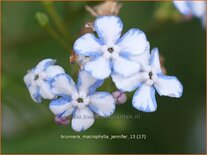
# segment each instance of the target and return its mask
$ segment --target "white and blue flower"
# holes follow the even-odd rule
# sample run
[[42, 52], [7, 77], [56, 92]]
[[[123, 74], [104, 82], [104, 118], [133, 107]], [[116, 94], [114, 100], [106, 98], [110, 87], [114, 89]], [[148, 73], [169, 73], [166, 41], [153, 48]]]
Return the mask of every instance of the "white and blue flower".
[[133, 106], [137, 109], [141, 111], [148, 112], [152, 112], [156, 111], [157, 107], [157, 105], [155, 97], [155, 90], [157, 91], [160, 96], [165, 96], [174, 97], [178, 98], [182, 96], [183, 91], [183, 87], [182, 85], [176, 77], [172, 76], [167, 76], [163, 74], [161, 68], [159, 58], [159, 53], [157, 48], [153, 48], [155, 49], [152, 49], [151, 54], [148, 65], [144, 67], [142, 71], [137, 73], [130, 77], [126, 78], [122, 76], [118, 75], [112, 75], [112, 78], [116, 85], [119, 90], [124, 91], [132, 91], [138, 88], [133, 97], [132, 102]]
[[205, 0], [195, 1], [196, 0], [192, 1], [190, 0], [180, 1], [174, 0], [173, 2], [176, 8], [184, 15], [189, 17], [193, 16], [198, 18], [201, 19], [203, 25], [206, 26], [206, 2]]
[[94, 59], [88, 62], [84, 65], [84, 69], [88, 72], [93, 76], [99, 79], [104, 79], [110, 76], [112, 72], [117, 73], [126, 77], [127, 77], [139, 71], [139, 63], [132, 61], [130, 57], [139, 55], [145, 52], [148, 46], [148, 42], [146, 37], [144, 33], [140, 30], [135, 28], [129, 30], [126, 34], [121, 37], [121, 33], [123, 28], [123, 24], [120, 18], [116, 16], [101, 16], [96, 19], [94, 23], [94, 28], [99, 38], [97, 38], [93, 33], [88, 33], [80, 37], [74, 44], [74, 50], [77, 55], [88, 56], [92, 57]]
[[54, 100], [50, 103], [49, 108], [56, 116], [64, 118], [72, 115], [72, 120], [71, 124], [73, 129], [76, 131], [83, 131], [89, 128], [95, 122], [94, 113], [95, 113], [101, 116], [105, 117], [109, 116], [113, 114], [115, 110], [115, 101], [113, 97], [110, 93], [104, 92], [95, 92], [95, 90], [103, 84], [103, 80], [98, 80], [93, 77], [85, 71], [80, 71], [79, 73], [77, 85], [74, 82], [70, 76], [66, 74], [60, 74], [54, 77], [54, 79], [51, 84], [53, 92], [59, 96], [62, 96], [59, 98]]
[[37, 66], [30, 70], [28, 72], [24, 77], [24, 81], [30, 93], [31, 97], [35, 102], [40, 103], [42, 102], [42, 99], [52, 99], [56, 98], [56, 96], [51, 90], [50, 83], [53, 77], [59, 74], [65, 73], [64, 69], [61, 67], [55, 64], [56, 61], [52, 59], [45, 59], [43, 60], [37, 64]]

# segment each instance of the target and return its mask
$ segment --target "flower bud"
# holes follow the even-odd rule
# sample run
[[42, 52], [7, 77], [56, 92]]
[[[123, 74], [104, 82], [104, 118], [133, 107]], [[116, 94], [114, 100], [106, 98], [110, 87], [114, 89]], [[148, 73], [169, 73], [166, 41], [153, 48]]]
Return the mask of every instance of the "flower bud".
[[61, 118], [57, 116], [55, 116], [54, 120], [57, 125], [63, 125], [64, 126], [69, 124], [70, 122], [69, 118], [65, 117], [66, 118]]
[[119, 91], [116, 91], [112, 93], [112, 95], [114, 98], [116, 102], [116, 104], [122, 104], [126, 103], [127, 99], [127, 95], [123, 92]]
[[35, 16], [38, 22], [41, 26], [46, 26], [47, 25], [49, 21], [48, 17], [45, 13], [37, 12]]

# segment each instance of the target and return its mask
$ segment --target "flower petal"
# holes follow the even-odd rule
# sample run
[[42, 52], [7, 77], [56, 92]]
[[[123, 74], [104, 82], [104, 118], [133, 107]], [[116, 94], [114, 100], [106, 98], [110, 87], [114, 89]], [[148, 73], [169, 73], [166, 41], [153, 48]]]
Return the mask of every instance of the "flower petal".
[[99, 80], [93, 77], [87, 72], [83, 70], [82, 69], [79, 73], [77, 85], [77, 87], [80, 93], [81, 92], [90, 93], [88, 94], [92, 93], [99, 87], [103, 84], [103, 80]]
[[41, 98], [48, 99], [54, 99], [56, 96], [52, 91], [50, 86], [49, 83], [41, 80], [42, 81], [38, 81], [39, 90], [39, 94], [43, 97]]
[[157, 80], [155, 82], [154, 86], [161, 97], [163, 95], [165, 96], [174, 97], [178, 98], [182, 96], [183, 91], [183, 87], [179, 80], [176, 77], [172, 76], [166, 76], [162, 74], [159, 74]]
[[182, 14], [186, 15], [190, 15], [191, 13], [191, 11], [187, 3], [189, 2], [185, 1], [176, 1], [174, 0], [173, 2], [175, 6]]
[[113, 114], [115, 110], [115, 100], [111, 94], [106, 92], [99, 92], [95, 93], [96, 94], [90, 96], [90, 102], [89, 106], [91, 110], [92, 110], [99, 115], [105, 117], [109, 116]]
[[159, 52], [158, 48], [153, 48], [151, 51], [151, 57], [150, 55], [149, 65], [155, 68], [156, 68], [157, 72], [158, 73], [162, 73], [161, 67], [160, 64], [159, 56]]
[[90, 33], [88, 33], [84, 35], [75, 41], [73, 48], [76, 53], [76, 54], [86, 56], [98, 56], [102, 53], [101, 51], [101, 47], [102, 43], [92, 34]]
[[31, 81], [33, 81], [34, 76], [30, 70], [24, 77], [23, 79], [25, 84], [26, 84], [27, 88], [30, 84], [31, 86]]
[[31, 70], [35, 72], [33, 73], [38, 73], [43, 71], [48, 67], [55, 64], [56, 62], [56, 60], [48, 58], [49, 59], [45, 59], [41, 61], [37, 64], [35, 68], [34, 68]]
[[138, 110], [145, 112], [152, 112], [156, 111], [157, 107], [157, 105], [155, 97], [155, 89], [152, 87], [148, 85], [142, 84], [138, 90], [136, 91], [134, 96], [133, 97], [132, 101], [133, 107], [134, 107]]
[[40, 94], [39, 89], [37, 86], [33, 86], [29, 85], [27, 87], [29, 91], [30, 95], [34, 102], [35, 101], [37, 103], [41, 103], [42, 102], [42, 98]]
[[30, 78], [33, 78], [32, 74], [28, 73], [30, 74], [25, 75], [24, 80], [25, 83], [30, 93], [31, 98], [35, 101], [35, 102], [40, 103], [42, 102], [42, 98], [45, 99], [52, 99], [56, 97], [56, 95], [51, 92], [53, 91], [51, 91], [49, 83], [46, 81], [39, 80], [39, 81], [35, 83], [31, 81], [34, 80]]
[[101, 16], [96, 19], [94, 24], [94, 28], [98, 35], [104, 42], [105, 44], [116, 43], [119, 37], [120, 39], [122, 28], [123, 30], [123, 24], [120, 18], [116, 16]]
[[192, 15], [196, 17], [200, 18], [206, 15], [206, 1], [174, 1], [174, 4], [177, 9], [184, 15], [188, 16]]
[[137, 63], [126, 59], [121, 57], [116, 57], [118, 58], [114, 59], [113, 64], [114, 62], [113, 71], [116, 73], [122, 75], [126, 77], [128, 77], [134, 74], [135, 73], [137, 73], [140, 69], [140, 65]]
[[84, 67], [84, 69], [88, 72], [94, 77], [98, 79], [103, 79], [107, 78], [110, 74], [111, 73], [111, 69], [109, 61], [102, 57], [100, 57], [92, 61], [86, 63]]
[[132, 61], [139, 63], [141, 68], [139, 69], [142, 70], [146, 67], [144, 66], [148, 66], [149, 65], [150, 53], [150, 46], [148, 42], [148, 45], [145, 51], [146, 52], [141, 53], [143, 54], [129, 56], [129, 59]]
[[204, 17], [202, 16], [206, 16], [206, 1], [191, 1], [187, 2], [189, 7], [191, 10], [193, 15], [199, 18]]
[[54, 66], [50, 66], [46, 68], [45, 72], [48, 77], [51, 78], [58, 74], [66, 73], [65, 72], [64, 70], [61, 66], [55, 65]]
[[125, 77], [118, 74], [112, 74], [112, 79], [118, 89], [124, 92], [126, 92], [124, 91], [130, 92], [134, 90], [139, 87], [142, 82], [146, 79], [146, 73], [137, 73], [139, 74], [135, 74], [129, 77]]
[[54, 100], [50, 102], [49, 107], [49, 108], [55, 115], [59, 117], [64, 118], [72, 114], [75, 109], [72, 105], [71, 99], [69, 98], [60, 98], [55, 100]]
[[63, 74], [59, 74], [54, 77], [51, 83], [52, 89], [52, 90], [54, 93], [55, 94], [62, 96], [66, 96], [70, 95], [69, 96], [74, 93], [77, 92], [76, 86], [72, 78], [68, 75], [64, 73]]
[[148, 42], [146, 36], [143, 31], [133, 28], [135, 29], [131, 29], [123, 36], [122, 36], [118, 42], [118, 45], [120, 49], [122, 55], [126, 55], [128, 56], [132, 55], [136, 55], [140, 54], [144, 52], [148, 46], [149, 43]]
[[72, 128], [76, 131], [78, 132], [83, 131], [87, 129], [92, 126], [92, 125], [94, 122], [95, 121], [93, 112], [87, 107], [83, 107], [85, 108], [78, 108], [76, 109], [72, 119]]

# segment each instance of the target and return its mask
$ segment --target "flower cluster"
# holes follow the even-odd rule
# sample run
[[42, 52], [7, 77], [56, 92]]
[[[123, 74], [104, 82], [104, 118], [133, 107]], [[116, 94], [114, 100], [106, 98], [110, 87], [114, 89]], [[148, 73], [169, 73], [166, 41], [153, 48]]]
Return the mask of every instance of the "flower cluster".
[[[154, 47], [150, 53], [150, 45], [144, 32], [136, 28], [131, 29], [122, 36], [121, 35], [123, 24], [120, 18], [116, 16], [101, 16], [96, 19], [93, 25], [93, 28], [96, 34], [88, 33], [77, 39], [74, 44], [74, 53], [81, 59], [87, 58], [87, 61], [82, 62], [80, 73], [79, 71], [77, 85], [68, 74], [66, 74], [63, 68], [55, 64], [55, 60], [49, 59], [42, 60], [39, 64], [25, 75], [24, 80], [32, 98], [36, 103], [41, 103], [43, 98], [51, 100], [49, 108], [55, 115], [55, 120], [57, 124], [68, 124], [69, 122], [67, 118], [72, 114], [71, 126], [76, 131], [83, 131], [89, 128], [94, 122], [95, 118], [95, 114], [99, 115], [103, 117], [107, 117], [113, 114], [115, 110], [115, 103], [122, 104], [127, 101], [124, 92], [131, 92], [137, 89], [132, 100], [132, 105], [138, 110], [146, 112], [152, 112], [157, 109], [157, 105], [155, 97], [155, 90], [161, 95], [178, 98], [182, 96], [183, 88], [181, 84], [175, 76], [165, 76], [161, 69], [158, 49]], [[110, 75], [112, 79], [119, 91], [115, 92], [111, 94], [107, 92], [96, 92], [96, 89], [104, 83], [104, 79], [108, 78]]]

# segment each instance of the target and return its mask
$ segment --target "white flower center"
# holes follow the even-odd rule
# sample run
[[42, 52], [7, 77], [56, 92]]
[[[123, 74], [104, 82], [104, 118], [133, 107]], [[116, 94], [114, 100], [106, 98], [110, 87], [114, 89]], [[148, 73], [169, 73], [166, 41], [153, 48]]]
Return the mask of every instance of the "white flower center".
[[150, 66], [146, 67], [146, 71], [145, 69], [147, 75], [146, 76], [146, 84], [150, 85], [150, 86], [154, 84], [154, 83], [157, 78], [157, 76], [156, 69]]
[[77, 93], [72, 96], [72, 100], [73, 106], [78, 108], [82, 108], [88, 105], [89, 103], [89, 97], [87, 96], [88, 95], [83, 92], [78, 92], [80, 93]]
[[153, 73], [151, 70], [148, 74], [150, 79], [152, 79]]
[[39, 79], [39, 75], [37, 73], [34, 77], [35, 82], [37, 79]]
[[83, 98], [78, 98], [76, 101], [79, 103], [83, 103], [84, 102]]
[[36, 86], [41, 86], [45, 79], [47, 79], [47, 75], [43, 72], [37, 72], [39, 73], [35, 72], [32, 72], [31, 75], [31, 79], [30, 77], [31, 81], [31, 85], [35, 86], [38, 85]]
[[112, 47], [110, 47], [107, 49], [109, 53], [113, 53], [114, 52], [114, 48]]
[[118, 46], [114, 44], [110, 44], [106, 45], [103, 45], [101, 49], [103, 53], [103, 57], [104, 57], [109, 60], [110, 59], [116, 59], [119, 55], [119, 51], [120, 51]]

